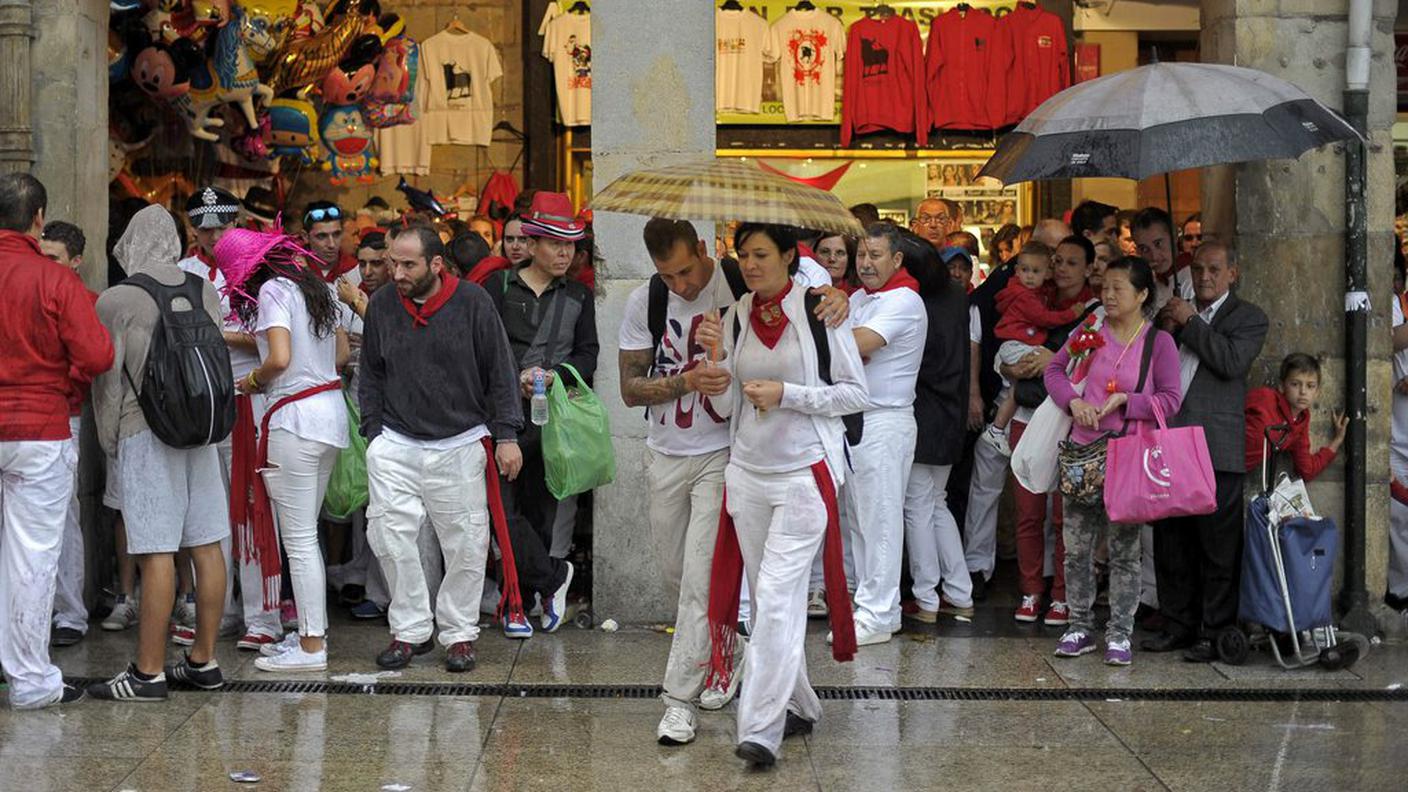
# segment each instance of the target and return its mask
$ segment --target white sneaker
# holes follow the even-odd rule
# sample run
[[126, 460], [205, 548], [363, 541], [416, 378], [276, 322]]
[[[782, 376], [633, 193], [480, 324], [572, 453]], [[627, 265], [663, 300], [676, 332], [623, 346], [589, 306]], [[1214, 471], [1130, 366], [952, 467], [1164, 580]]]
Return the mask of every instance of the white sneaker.
[[569, 562], [564, 562], [566, 569], [566, 575], [564, 581], [549, 600], [542, 601], [543, 611], [540, 622], [542, 630], [547, 633], [553, 633], [560, 627], [566, 610], [568, 591], [574, 576], [574, 566]]
[[808, 618], [826, 618], [829, 614], [829, 608], [826, 599], [825, 591], [818, 589], [810, 593], [807, 604], [807, 614]]
[[260, 670], [268, 672], [322, 671], [327, 669], [327, 654], [326, 647], [316, 652], [311, 653], [304, 650], [298, 644], [286, 651], [270, 657], [262, 656], [255, 659], [255, 667]]
[[[857, 646], [862, 646], [886, 643], [890, 641], [894, 633], [898, 632], [898, 629], [892, 630], [888, 627], [875, 631], [856, 625], [855, 634]], [[834, 635], [831, 631], [827, 633], [826, 644], [833, 645]]]
[[739, 652], [731, 673], [728, 686], [724, 687], [711, 686], [702, 691], [699, 698], [699, 707], [704, 710], [715, 711], [722, 709], [735, 697], [738, 691], [744, 671], [744, 653]]
[[102, 629], [108, 631], [122, 631], [138, 623], [139, 616], [139, 608], [136, 600], [125, 596], [120, 596], [114, 604], [112, 611], [101, 623]]
[[193, 592], [178, 597], [173, 613], [172, 620], [186, 627], [195, 628], [197, 619], [195, 598]]
[[299, 645], [299, 634], [295, 631], [290, 631], [282, 639], [274, 643], [266, 644], [259, 648], [260, 656], [269, 657], [273, 657], [284, 653]]
[[1006, 430], [1001, 429], [989, 423], [980, 435], [979, 439], [1004, 457], [1010, 457], [1012, 453]]
[[662, 745], [682, 745], [690, 743], [695, 739], [696, 717], [694, 713], [685, 707], [669, 705], [657, 728], [657, 742]]

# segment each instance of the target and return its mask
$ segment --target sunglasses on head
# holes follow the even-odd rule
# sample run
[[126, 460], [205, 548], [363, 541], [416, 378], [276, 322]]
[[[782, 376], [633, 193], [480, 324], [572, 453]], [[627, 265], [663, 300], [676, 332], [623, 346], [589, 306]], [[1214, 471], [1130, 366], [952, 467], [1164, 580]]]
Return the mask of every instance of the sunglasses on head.
[[322, 222], [326, 220], [336, 220], [341, 218], [342, 214], [339, 208], [335, 207], [320, 208], [311, 210], [306, 213], [304, 219], [305, 225], [311, 223]]

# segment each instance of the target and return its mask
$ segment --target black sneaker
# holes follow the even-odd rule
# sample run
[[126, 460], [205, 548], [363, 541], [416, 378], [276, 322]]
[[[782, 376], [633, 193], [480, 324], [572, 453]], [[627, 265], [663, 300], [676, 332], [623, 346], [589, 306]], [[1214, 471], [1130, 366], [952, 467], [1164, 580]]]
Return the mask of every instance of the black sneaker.
[[751, 766], [761, 769], [771, 768], [776, 762], [776, 755], [763, 746], [753, 742], [742, 742], [737, 747], [735, 753], [737, 757], [749, 762]]
[[113, 701], [138, 702], [155, 702], [167, 700], [168, 694], [167, 682], [164, 675], [148, 681], [144, 681], [138, 678], [135, 664], [130, 666], [109, 681], [93, 683], [87, 687], [87, 694], [95, 699]]
[[445, 663], [446, 670], [455, 673], [465, 672], [473, 670], [476, 664], [476, 653], [474, 643], [470, 641], [457, 642], [449, 647]]
[[339, 601], [341, 605], [349, 607], [356, 606], [365, 600], [365, 587], [357, 584], [347, 584], [342, 587], [339, 593]]
[[85, 693], [83, 689], [67, 682], [65, 682], [63, 686], [61, 697], [57, 703], [60, 705], [72, 704], [80, 701], [85, 698]]
[[409, 665], [413, 657], [426, 654], [433, 649], [433, 640], [428, 640], [421, 644], [414, 645], [398, 640], [393, 640], [388, 648], [379, 654], [376, 659], [376, 665], [381, 668], [391, 670], [399, 670]]
[[194, 687], [203, 690], [212, 691], [222, 689], [224, 682], [223, 675], [216, 661], [212, 658], [204, 668], [198, 668], [190, 662], [189, 654], [184, 654], [182, 662], [165, 666], [164, 673], [168, 682]]
[[974, 573], [970, 575], [972, 588], [972, 599], [976, 602], [982, 602], [987, 600], [988, 596], [988, 580], [980, 573]]
[[784, 732], [784, 739], [790, 738], [796, 736], [806, 736], [812, 733], [814, 726], [814, 722], [805, 718], [800, 715], [789, 710], [786, 714]]
[[84, 637], [84, 633], [76, 629], [67, 627], [55, 627], [51, 632], [51, 645], [55, 647], [65, 647], [74, 645], [80, 642]]

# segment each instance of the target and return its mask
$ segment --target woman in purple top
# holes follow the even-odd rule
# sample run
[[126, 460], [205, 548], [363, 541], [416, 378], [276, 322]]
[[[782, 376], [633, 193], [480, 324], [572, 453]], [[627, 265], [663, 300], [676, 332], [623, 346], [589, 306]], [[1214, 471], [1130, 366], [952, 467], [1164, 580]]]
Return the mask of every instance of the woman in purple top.
[[[1052, 400], [1073, 417], [1070, 440], [1084, 445], [1108, 433], [1122, 433], [1128, 422], [1153, 420], [1155, 401], [1167, 417], [1177, 414], [1181, 403], [1179, 355], [1171, 336], [1150, 324], [1155, 284], [1149, 263], [1138, 257], [1125, 257], [1110, 263], [1103, 278], [1102, 299], [1106, 314], [1100, 334], [1104, 342], [1074, 368], [1084, 371], [1084, 394], [1075, 391], [1068, 369], [1072, 361], [1069, 344], [1052, 358], [1043, 377]], [[1140, 525], [1110, 524], [1102, 503], [1090, 507], [1067, 499], [1064, 504], [1065, 580], [1071, 623], [1055, 649], [1056, 656], [1073, 657], [1095, 651], [1093, 607], [1097, 588], [1092, 558], [1102, 528], [1108, 536], [1110, 621], [1106, 624], [1106, 664], [1129, 665], [1132, 658], [1130, 639], [1140, 593]], [[1142, 389], [1138, 386], [1146, 334], [1155, 332], [1153, 352]]]

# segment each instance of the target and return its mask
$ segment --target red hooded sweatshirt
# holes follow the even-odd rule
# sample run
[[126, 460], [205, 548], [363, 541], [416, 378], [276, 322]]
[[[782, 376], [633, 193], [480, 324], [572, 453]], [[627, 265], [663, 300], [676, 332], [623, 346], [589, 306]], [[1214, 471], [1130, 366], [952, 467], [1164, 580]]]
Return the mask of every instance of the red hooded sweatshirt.
[[1071, 85], [1070, 66], [1065, 28], [1060, 18], [1030, 3], [1019, 2], [1014, 9], [1001, 20], [1000, 25], [1006, 26], [1013, 50], [1012, 66], [1008, 73], [1007, 98], [1008, 123], [1017, 123], [1048, 98]]
[[1291, 404], [1279, 390], [1269, 387], [1260, 387], [1248, 392], [1245, 405], [1245, 446], [1246, 468], [1248, 472], [1259, 471], [1263, 458], [1263, 433], [1269, 426], [1289, 425], [1289, 432], [1272, 430], [1271, 437], [1283, 450], [1291, 455], [1296, 472], [1307, 482], [1311, 481], [1333, 462], [1337, 455], [1334, 449], [1325, 446], [1311, 454], [1309, 438], [1309, 410], [1293, 415]]
[[850, 147], [852, 135], [888, 130], [903, 134], [915, 133], [920, 146], [927, 145], [928, 125], [928, 107], [923, 46], [916, 23], [899, 16], [886, 18], [867, 18], [854, 23], [849, 30], [844, 75], [843, 106], [841, 130], [843, 147]]
[[76, 379], [88, 381], [112, 367], [114, 351], [109, 334], [99, 320], [88, 290], [74, 272], [42, 255], [35, 239], [14, 231], [0, 230], [0, 442], [27, 441], [56, 441], [69, 439], [69, 400], [77, 388]]
[[1004, 125], [1006, 114], [1005, 80], [1013, 59], [1009, 26], [999, 24], [987, 10], [972, 8], [963, 10], [956, 7], [931, 22], [926, 55], [928, 98], [931, 126], [943, 129], [979, 130], [994, 129]]

